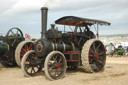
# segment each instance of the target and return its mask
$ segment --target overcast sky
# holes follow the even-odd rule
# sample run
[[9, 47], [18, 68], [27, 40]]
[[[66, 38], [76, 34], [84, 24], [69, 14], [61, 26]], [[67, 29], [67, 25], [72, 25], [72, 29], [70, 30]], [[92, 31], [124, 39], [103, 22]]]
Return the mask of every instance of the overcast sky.
[[42, 6], [46, 6], [49, 8], [48, 15], [48, 28], [50, 28], [50, 24], [53, 24], [55, 20], [61, 17], [70, 15], [75, 16], [87, 18], [97, 19], [107, 21], [111, 23], [111, 26], [100, 26], [100, 32], [99, 30], [100, 35], [117, 34], [128, 34], [128, 0], [0, 0], [0, 33], [5, 34], [9, 29], [13, 27], [17, 27], [21, 29], [25, 35], [25, 33], [27, 33], [35, 37], [39, 37], [40, 39], [41, 25], [41, 13], [40, 9]]

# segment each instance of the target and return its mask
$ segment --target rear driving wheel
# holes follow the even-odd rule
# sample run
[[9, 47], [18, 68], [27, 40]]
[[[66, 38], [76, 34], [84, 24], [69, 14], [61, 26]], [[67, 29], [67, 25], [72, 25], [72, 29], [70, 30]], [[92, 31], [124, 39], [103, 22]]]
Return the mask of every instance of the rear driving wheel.
[[103, 43], [99, 40], [95, 39], [91, 39], [87, 41], [84, 45], [82, 49], [81, 57], [82, 63], [83, 67], [84, 65], [85, 71], [90, 72], [98, 72], [103, 71], [105, 65], [106, 59], [106, 54], [105, 49]]
[[21, 62], [22, 58], [26, 52], [27, 52], [34, 49], [34, 41], [24, 41], [20, 43], [17, 47], [15, 51], [15, 59], [18, 66], [21, 67]]
[[37, 60], [37, 57], [35, 53], [35, 50], [31, 50], [29, 51], [24, 55], [22, 59], [21, 66], [22, 70], [26, 76], [29, 76], [27, 77], [38, 75], [36, 74], [40, 73], [41, 69], [42, 71], [42, 66], [41, 62]]
[[52, 51], [54, 52], [49, 53], [47, 57], [46, 58], [44, 66], [45, 72], [45, 73], [48, 79], [49, 78], [51, 80], [56, 80], [62, 78], [65, 72], [66, 72], [66, 68], [67, 64], [65, 57], [61, 52], [57, 51]]

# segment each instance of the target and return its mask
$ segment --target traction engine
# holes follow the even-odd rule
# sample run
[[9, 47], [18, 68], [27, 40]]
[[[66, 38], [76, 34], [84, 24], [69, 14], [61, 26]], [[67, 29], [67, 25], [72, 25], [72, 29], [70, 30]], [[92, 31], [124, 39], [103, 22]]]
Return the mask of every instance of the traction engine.
[[41, 8], [42, 16], [42, 26], [41, 39], [37, 40], [34, 44], [34, 49], [27, 52], [24, 55], [21, 62], [21, 67], [23, 71], [26, 76], [34, 76], [41, 72], [42, 68], [44, 68], [45, 73], [47, 77], [51, 80], [56, 80], [62, 78], [67, 69], [68, 69], [72, 70], [77, 68], [79, 66], [83, 66], [86, 72], [99, 72], [103, 71], [106, 59], [106, 55], [104, 46], [102, 42], [100, 40], [96, 39], [94, 33], [91, 31], [90, 30], [88, 26], [90, 26], [94, 24], [106, 25], [110, 25], [110, 23], [103, 21], [90, 19], [77, 17], [71, 16], [66, 16], [59, 19], [55, 21], [55, 25], [56, 24], [74, 26], [76, 26], [75, 27], [74, 31], [70, 32], [63, 32], [56, 29], [54, 24], [52, 24], [50, 29], [48, 31], [47, 28], [47, 14], [48, 8], [44, 7]]
[[24, 40], [25, 38], [24, 39], [22, 31], [18, 28], [15, 27], [11, 29], [7, 32], [6, 36], [0, 36], [0, 62], [3, 66], [7, 67], [11, 67], [16, 66], [15, 55], [15, 50], [18, 44]]

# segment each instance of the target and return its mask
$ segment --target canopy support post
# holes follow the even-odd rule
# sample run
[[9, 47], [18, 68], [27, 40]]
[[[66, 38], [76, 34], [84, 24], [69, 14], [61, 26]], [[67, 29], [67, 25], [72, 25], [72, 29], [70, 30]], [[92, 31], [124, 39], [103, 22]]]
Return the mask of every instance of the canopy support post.
[[99, 39], [99, 25], [97, 23], [97, 30], [96, 39]]
[[65, 32], [65, 24], [64, 26], [64, 34]]

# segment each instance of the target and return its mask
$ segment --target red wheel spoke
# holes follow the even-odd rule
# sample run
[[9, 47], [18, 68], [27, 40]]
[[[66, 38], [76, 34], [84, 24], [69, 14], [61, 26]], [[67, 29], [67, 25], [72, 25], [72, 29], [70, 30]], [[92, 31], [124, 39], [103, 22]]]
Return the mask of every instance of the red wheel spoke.
[[96, 61], [100, 63], [100, 64], [104, 64], [103, 63], [101, 60], [97, 59]]
[[25, 54], [21, 54], [21, 58], [19, 59], [23, 59], [22, 58], [24, 55]]
[[93, 43], [94, 54], [95, 53], [96, 53], [95, 43]]
[[25, 54], [25, 51], [21, 50], [21, 54]]
[[94, 52], [90, 47], [90, 51], [94, 54]]
[[25, 45], [25, 49], [27, 49], [26, 44]]
[[102, 44], [99, 44], [96, 49], [97, 51], [101, 45]]
[[30, 44], [29, 50], [33, 49], [32, 48], [32, 44]]
[[91, 64], [93, 60], [94, 59], [90, 59], [89, 62]]
[[89, 55], [89, 57], [94, 57], [94, 55]]
[[99, 55], [99, 56], [104, 54], [104, 52], [101, 52], [97, 54]]
[[27, 51], [29, 51], [29, 49], [27, 45], [26, 48], [27, 46]]
[[22, 51], [26, 52], [26, 49], [22, 49]]
[[97, 72], [99, 69], [96, 65]]
[[99, 64], [95, 59], [95, 63], [97, 70], [99, 65]]

